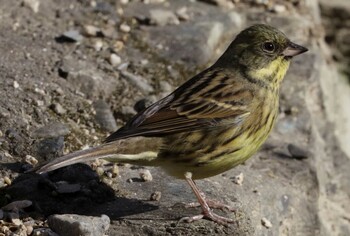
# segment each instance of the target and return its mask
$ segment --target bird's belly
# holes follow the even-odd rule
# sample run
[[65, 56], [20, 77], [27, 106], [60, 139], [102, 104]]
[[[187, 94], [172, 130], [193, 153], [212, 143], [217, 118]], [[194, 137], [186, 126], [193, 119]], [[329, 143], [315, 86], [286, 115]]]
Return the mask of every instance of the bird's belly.
[[[226, 143], [221, 140], [219, 140], [217, 135], [213, 136], [207, 136], [206, 138], [199, 140], [204, 144], [212, 143], [212, 140], [217, 140], [217, 143], [211, 146], [206, 145], [200, 146], [196, 145], [196, 143], [188, 144], [188, 140], [179, 138], [177, 140], [176, 149], [167, 150], [162, 152], [160, 156], [163, 161], [160, 165], [168, 174], [178, 178], [182, 178], [183, 179], [186, 172], [191, 172], [193, 179], [201, 179], [217, 175], [226, 171], [242, 163], [252, 156], [259, 148], [266, 139], [269, 132], [261, 128], [254, 136], [250, 136], [245, 132], [231, 140], [231, 142]], [[232, 131], [232, 134], [225, 134], [228, 135], [234, 136], [236, 131]], [[222, 140], [228, 140], [226, 137]], [[183, 145], [179, 144], [183, 141]]]
[[[178, 178], [184, 178], [184, 174], [191, 171], [193, 179], [201, 179], [217, 175], [231, 169], [245, 161], [258, 151], [260, 147], [265, 141], [269, 134], [275, 120], [274, 117], [266, 123], [270, 123], [268, 125], [262, 126], [252, 134], [248, 132], [240, 132], [236, 130], [226, 130], [219, 133], [206, 134], [194, 133], [190, 135], [183, 134], [182, 136], [178, 136], [170, 142], [175, 145], [167, 145], [168, 149], [161, 151], [159, 157], [164, 161], [160, 165], [167, 173]], [[183, 142], [183, 146], [179, 144]]]

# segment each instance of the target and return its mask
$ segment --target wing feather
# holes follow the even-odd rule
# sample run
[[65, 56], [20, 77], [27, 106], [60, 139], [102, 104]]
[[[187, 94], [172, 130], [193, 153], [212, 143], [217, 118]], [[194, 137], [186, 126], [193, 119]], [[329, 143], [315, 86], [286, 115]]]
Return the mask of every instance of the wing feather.
[[171, 134], [215, 127], [219, 125], [236, 125], [246, 116], [250, 114], [249, 105], [253, 98], [253, 94], [245, 85], [243, 79], [241, 83], [237, 83], [239, 75], [233, 75], [222, 69], [207, 70], [194, 77], [176, 90], [171, 94], [155, 103], [138, 114], [123, 127], [108, 137], [105, 142], [110, 142], [119, 139], [138, 136], [144, 136], [157, 137]]

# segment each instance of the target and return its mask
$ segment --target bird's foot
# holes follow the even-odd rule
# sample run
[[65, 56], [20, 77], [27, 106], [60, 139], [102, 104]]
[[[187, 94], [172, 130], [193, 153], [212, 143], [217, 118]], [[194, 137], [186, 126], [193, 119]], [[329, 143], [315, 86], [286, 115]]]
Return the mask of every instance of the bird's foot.
[[225, 210], [234, 211], [234, 209], [227, 205], [211, 200], [206, 200], [205, 194], [199, 190], [195, 183], [192, 179], [192, 175], [190, 172], [186, 172], [185, 177], [186, 180], [190, 186], [192, 190], [196, 196], [198, 201], [198, 204], [194, 203], [190, 203], [187, 207], [195, 207], [200, 206], [202, 209], [202, 214], [193, 216], [191, 217], [186, 217], [182, 218], [179, 222], [191, 222], [205, 218], [206, 219], [211, 220], [219, 224], [227, 226], [229, 222], [230, 223], [232, 223], [235, 221], [232, 219], [220, 216], [214, 213], [211, 208], [215, 208]]
[[[212, 209], [218, 209], [223, 211], [227, 211], [234, 212], [236, 209], [226, 204], [213, 200], [209, 199], [205, 199], [205, 196], [204, 198], [208, 206]], [[197, 202], [193, 202], [191, 203], [185, 204], [185, 207], [188, 208], [192, 208], [201, 207], [201, 204]]]
[[218, 215], [213, 212], [209, 209], [208, 211], [205, 211], [201, 214], [188, 217], [185, 217], [181, 218], [179, 222], [185, 222], [190, 223], [204, 218], [212, 221], [218, 224], [226, 226], [230, 223], [234, 223], [235, 221], [232, 219]]

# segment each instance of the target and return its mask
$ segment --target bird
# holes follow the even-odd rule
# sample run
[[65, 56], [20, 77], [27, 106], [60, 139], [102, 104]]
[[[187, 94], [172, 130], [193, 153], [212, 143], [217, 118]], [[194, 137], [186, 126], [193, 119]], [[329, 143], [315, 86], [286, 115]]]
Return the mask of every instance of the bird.
[[231, 219], [215, 214], [212, 208], [233, 209], [226, 205], [206, 198], [205, 194], [199, 189], [194, 180], [206, 178], [220, 174], [244, 162], [256, 153], [261, 145], [265, 142], [275, 123], [278, 114], [280, 85], [289, 67], [292, 58], [307, 51], [307, 48], [292, 42], [283, 32], [267, 24], [255, 24], [241, 31], [215, 63], [184, 83], [167, 96], [157, 101], [134, 116], [122, 127], [107, 137], [104, 143], [98, 146], [64, 155], [36, 168], [36, 173], [48, 172], [74, 163], [91, 161], [100, 158], [117, 163], [127, 163], [144, 166], [157, 166], [173, 177], [186, 180], [195, 195], [202, 210], [200, 215], [185, 217], [181, 219], [190, 222], [204, 218], [224, 225], [235, 222]]

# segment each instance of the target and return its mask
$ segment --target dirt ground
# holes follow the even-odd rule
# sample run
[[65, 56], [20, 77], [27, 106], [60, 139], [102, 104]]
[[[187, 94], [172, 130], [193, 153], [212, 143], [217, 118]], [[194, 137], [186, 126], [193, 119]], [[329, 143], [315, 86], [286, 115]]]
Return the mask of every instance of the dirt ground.
[[[13, 232], [20, 232], [19, 225], [26, 223], [35, 229], [47, 227], [47, 217], [53, 214], [66, 214], [70, 213], [92, 216], [107, 215], [112, 222], [106, 235], [295, 235], [290, 220], [295, 213], [299, 227], [305, 235], [315, 235], [320, 225], [314, 200], [318, 195], [317, 176], [309, 157], [311, 151], [305, 152], [301, 158], [296, 158], [285, 150], [290, 141], [311, 142], [311, 130], [307, 114], [300, 110], [295, 129], [302, 134], [295, 138], [288, 133], [294, 121], [294, 108], [304, 106], [297, 98], [289, 99], [288, 95], [294, 93], [289, 86], [283, 94], [281, 108], [282, 118], [273, 137], [259, 154], [249, 163], [221, 175], [198, 182], [210, 197], [221, 199], [238, 209], [233, 213], [219, 213], [236, 219], [236, 223], [226, 227], [204, 220], [188, 224], [178, 222], [182, 216], [198, 214], [201, 210], [185, 208], [185, 204], [195, 199], [185, 181], [173, 179], [156, 168], [146, 168], [152, 172], [153, 181], [145, 182], [138, 176], [145, 168], [128, 165], [117, 166], [94, 163], [92, 167], [82, 164], [74, 165], [42, 176], [24, 172], [30, 168], [31, 156], [41, 162], [72, 151], [99, 144], [114, 130], [122, 125], [135, 114], [137, 110], [164, 96], [185, 80], [215, 60], [230, 36], [239, 31], [239, 27], [225, 31], [226, 24], [231, 24], [233, 20], [243, 27], [247, 22], [268, 21], [283, 25], [287, 31], [291, 30], [282, 16], [277, 14], [278, 8], [271, 8], [255, 3], [236, 5], [244, 11], [252, 8], [256, 13], [237, 19], [237, 14], [221, 19], [217, 12], [226, 12], [223, 8], [207, 1], [190, 3], [179, 1], [169, 7], [176, 9], [186, 6], [194, 11], [189, 11], [190, 17], [204, 17], [200, 9], [207, 11], [209, 16], [223, 24], [223, 28], [210, 26], [212, 31], [219, 30], [225, 39], [216, 43], [213, 48], [194, 45], [192, 41], [174, 38], [173, 44], [183, 42], [185, 48], [176, 49], [176, 55], [161, 49], [167, 45], [161, 41], [173, 36], [173, 31], [177, 23], [169, 23], [164, 26], [149, 21], [148, 16], [135, 16], [144, 10], [155, 8], [151, 3], [140, 8], [141, 1], [132, 1], [124, 5], [120, 1], [12, 1], [0, 0], [0, 179], [0, 207], [17, 200], [31, 200], [33, 204], [16, 212], [22, 222], [16, 225], [9, 215], [2, 221]], [[195, 38], [194, 43], [209, 42], [209, 34], [200, 19], [196, 24], [182, 19], [178, 24], [186, 27], [178, 29], [178, 36], [185, 31]], [[298, 60], [291, 69], [295, 76], [309, 76], [308, 71], [296, 68], [302, 64], [309, 64], [315, 57], [312, 53], [306, 56], [307, 63]], [[286, 12], [303, 12], [300, 1], [288, 1]], [[249, 177], [241, 187], [233, 183], [232, 179], [241, 173], [248, 173]], [[273, 222], [273, 229], [262, 226], [261, 219], [264, 215]], [[150, 195], [157, 191], [161, 192], [161, 201], [150, 201]], [[289, 135], [282, 148], [277, 148], [284, 133]], [[123, 73], [121, 67], [127, 64], [131, 77]], [[59, 183], [64, 186], [65, 190], [56, 190]], [[187, 51], [186, 46], [194, 52], [185, 54], [181, 50]], [[296, 211], [308, 211], [300, 217]], [[34, 2], [40, 3], [37, 11]], [[298, 182], [302, 182], [302, 186], [295, 187]], [[304, 38], [293, 35], [299, 40]]]

